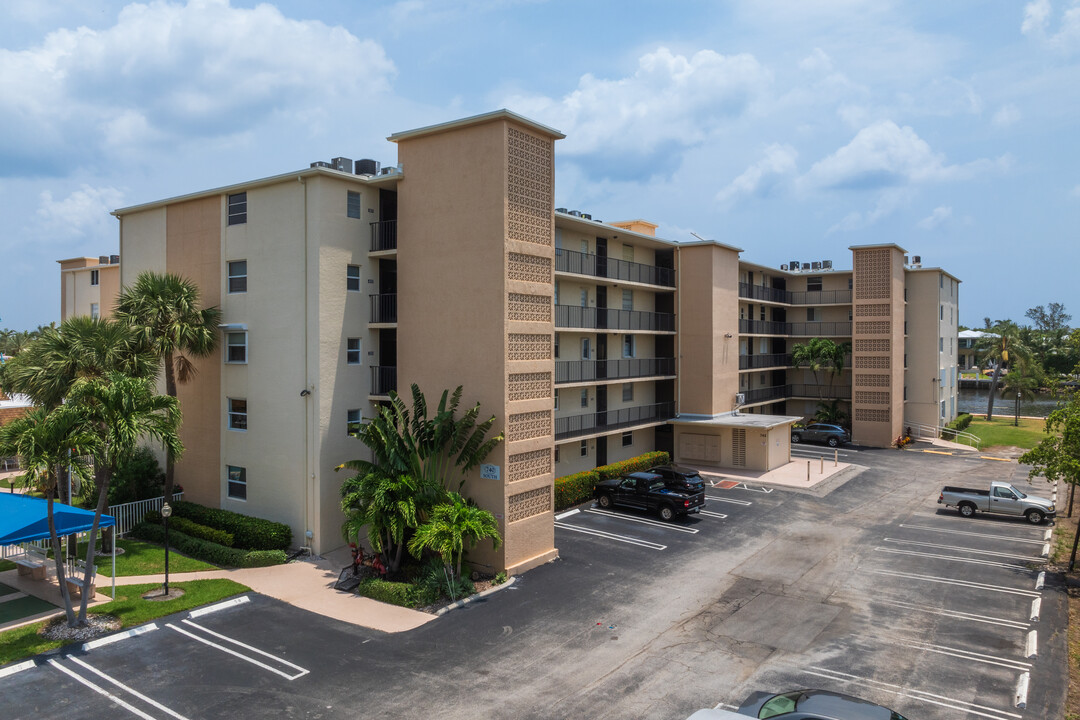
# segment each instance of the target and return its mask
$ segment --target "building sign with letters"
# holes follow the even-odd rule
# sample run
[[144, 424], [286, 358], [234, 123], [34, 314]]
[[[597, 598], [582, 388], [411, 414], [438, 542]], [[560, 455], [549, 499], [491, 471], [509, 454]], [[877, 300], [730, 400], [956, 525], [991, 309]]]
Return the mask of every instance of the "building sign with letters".
[[494, 480], [500, 480], [500, 466], [492, 464], [482, 464], [480, 470], [481, 479]]

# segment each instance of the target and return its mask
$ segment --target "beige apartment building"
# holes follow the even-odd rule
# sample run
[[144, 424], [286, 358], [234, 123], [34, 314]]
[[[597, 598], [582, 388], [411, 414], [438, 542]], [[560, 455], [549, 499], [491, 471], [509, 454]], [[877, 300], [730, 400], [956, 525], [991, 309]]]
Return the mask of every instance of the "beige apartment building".
[[61, 268], [61, 321], [73, 316], [82, 315], [107, 318], [111, 317], [119, 293], [121, 276], [119, 255], [103, 255], [97, 258], [87, 257], [77, 257], [58, 261]]
[[[200, 285], [205, 303], [223, 309], [221, 348], [181, 390], [186, 451], [176, 476], [191, 500], [290, 523], [298, 543], [321, 552], [341, 546], [338, 464], [368, 454], [354, 433], [390, 396], [416, 382], [433, 403], [444, 389], [464, 386], [463, 404], [494, 415], [505, 440], [467, 481], [464, 492], [497, 517], [504, 542], [497, 552], [488, 544], [473, 554], [474, 564], [516, 572], [554, 558], [553, 479], [662, 448], [687, 465], [769, 469], [790, 461], [790, 425], [832, 398], [846, 402], [856, 441], [885, 447], [903, 430], [906, 386], [913, 400], [953, 414], [947, 379], [930, 388], [955, 339], [956, 280], [945, 272], [913, 267], [898, 246], [854, 246], [852, 270], [806, 267], [772, 269], [740, 261], [741, 249], [717, 242], [663, 240], [648, 221], [604, 222], [579, 211], [554, 207], [554, 150], [561, 133], [505, 110], [389, 136], [399, 150], [395, 166], [339, 158], [286, 174], [118, 210], [123, 285], [147, 269], [183, 274]], [[819, 335], [853, 343], [852, 361], [839, 377], [812, 376], [790, 364], [793, 344]], [[905, 331], [916, 309], [921, 319]]]

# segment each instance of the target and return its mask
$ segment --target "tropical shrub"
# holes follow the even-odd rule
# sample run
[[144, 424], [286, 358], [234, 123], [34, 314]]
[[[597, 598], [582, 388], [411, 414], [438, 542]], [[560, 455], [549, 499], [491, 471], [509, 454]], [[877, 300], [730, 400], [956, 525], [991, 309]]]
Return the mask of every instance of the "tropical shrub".
[[[169, 539], [169, 546], [188, 556], [223, 567], [242, 568], [263, 567], [287, 563], [288, 558], [283, 550], [247, 550], [232, 548], [188, 535], [170, 528]], [[131, 534], [135, 538], [164, 545], [165, 533], [164, 528], [159, 524], [144, 522], [133, 527]]]
[[627, 473], [646, 470], [652, 467], [669, 463], [671, 458], [667, 452], [659, 451], [652, 451], [636, 457], [596, 468], [594, 472], [598, 474], [600, 480], [605, 480], [621, 476]]
[[[190, 536], [230, 547], [234, 547], [234, 539], [232, 534], [225, 531], [199, 524], [186, 518], [174, 516], [170, 518], [170, 528]], [[152, 523], [161, 523], [162, 519], [160, 513], [156, 511], [151, 511], [144, 516], [143, 522]]]
[[416, 587], [408, 583], [390, 581], [377, 578], [366, 578], [360, 582], [356, 590], [359, 595], [383, 602], [399, 606], [412, 608], [435, 601], [436, 597], [427, 603], [422, 602]]
[[599, 467], [595, 469], [557, 478], [554, 483], [554, 498], [556, 511], [590, 500], [596, 484], [603, 480], [618, 477], [627, 473], [645, 470], [655, 466], [670, 463], [670, 455], [663, 451], [653, 451], [633, 458]]
[[233, 535], [234, 546], [251, 550], [287, 550], [292, 542], [292, 532], [290, 527], [286, 524], [249, 516], [226, 510], [206, 507], [192, 502], [184, 501], [173, 504], [173, 516], [185, 518], [205, 526], [225, 531]]
[[108, 504], [115, 505], [158, 497], [162, 496], [165, 479], [165, 474], [153, 452], [148, 447], [139, 447], [130, 457], [120, 460], [114, 473], [108, 492]]

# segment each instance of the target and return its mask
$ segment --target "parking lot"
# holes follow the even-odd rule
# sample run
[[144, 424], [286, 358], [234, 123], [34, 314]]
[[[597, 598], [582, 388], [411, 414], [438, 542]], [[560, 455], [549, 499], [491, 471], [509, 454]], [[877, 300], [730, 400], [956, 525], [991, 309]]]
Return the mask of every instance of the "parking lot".
[[1039, 585], [1048, 528], [1008, 518], [963, 517], [935, 505], [941, 484], [983, 485], [995, 478], [1022, 484], [1022, 468], [969, 455], [955, 456], [845, 448], [845, 459], [859, 468], [811, 489], [781, 489], [730, 480], [708, 488], [705, 512], [667, 524], [642, 511], [603, 511], [589, 503], [557, 517], [555, 535], [562, 559], [522, 575], [513, 586], [410, 632], [390, 635], [336, 622], [252, 593], [202, 612], [182, 613], [84, 647], [77, 647], [0, 670], [6, 717], [135, 717], [153, 720], [244, 717], [533, 718], [649, 718], [681, 720], [700, 707], [735, 707], [753, 691], [816, 687], [854, 694], [894, 708], [913, 720], [1061, 718], [1065, 694], [1064, 595], [1052, 582]]

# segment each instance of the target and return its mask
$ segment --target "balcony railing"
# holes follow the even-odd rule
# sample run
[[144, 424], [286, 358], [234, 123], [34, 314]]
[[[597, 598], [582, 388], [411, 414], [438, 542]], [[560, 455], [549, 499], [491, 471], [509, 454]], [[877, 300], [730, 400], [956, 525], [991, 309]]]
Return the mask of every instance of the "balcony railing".
[[790, 396], [789, 391], [791, 386], [786, 385], [752, 389], [744, 391], [746, 405], [761, 402], [781, 400], [785, 399]]
[[382, 396], [386, 396], [392, 390], [397, 391], [397, 370], [396, 366], [371, 366], [371, 395]]
[[835, 399], [850, 400], [852, 396], [850, 386], [844, 385], [834, 385], [794, 384], [789, 386], [789, 397], [804, 397], [820, 399], [827, 399], [831, 400]]
[[796, 305], [817, 305], [850, 303], [852, 299], [852, 290], [808, 291], [788, 291], [745, 283], [739, 283], [739, 297], [743, 298], [761, 300]]
[[370, 323], [389, 324], [397, 322], [397, 309], [396, 294], [392, 293], [377, 294], [369, 295], [371, 307]]
[[851, 321], [837, 322], [783, 322], [740, 319], [739, 324], [739, 332], [743, 334], [756, 334], [807, 337], [822, 337], [826, 336], [851, 337]]
[[371, 231], [371, 252], [393, 250], [397, 248], [396, 227], [396, 220], [377, 221], [370, 223]]
[[674, 417], [674, 402], [667, 402], [650, 405], [639, 406], [573, 416], [559, 417], [555, 418], [555, 440], [562, 440], [587, 435], [628, 428], [640, 425], [664, 421]]
[[792, 365], [792, 356], [789, 354], [756, 354], [752, 355], [739, 355], [739, 368], [740, 370], [776, 367], [788, 367]]
[[675, 375], [675, 358], [626, 358], [622, 359], [566, 361], [555, 361], [555, 383], [584, 382], [600, 380], [629, 379], [647, 377]]
[[675, 288], [675, 270], [627, 261], [605, 256], [601, 256], [556, 248], [555, 271], [647, 284]]
[[671, 332], [675, 331], [675, 318], [673, 314], [623, 310], [611, 308], [592, 308], [576, 306], [555, 305], [555, 327], [560, 328], [573, 328], [652, 331]]

